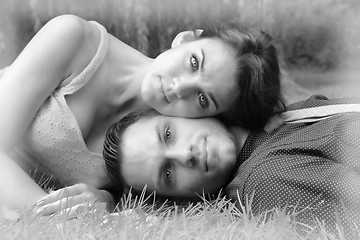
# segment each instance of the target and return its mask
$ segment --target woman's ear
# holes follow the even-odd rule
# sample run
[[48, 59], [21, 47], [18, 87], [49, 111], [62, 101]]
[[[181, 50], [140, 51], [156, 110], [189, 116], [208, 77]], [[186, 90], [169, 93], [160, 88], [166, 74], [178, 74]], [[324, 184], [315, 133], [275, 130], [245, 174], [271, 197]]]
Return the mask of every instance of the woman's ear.
[[199, 38], [203, 31], [202, 29], [195, 29], [197, 30], [185, 31], [181, 32], [177, 34], [173, 41], [172, 40], [171, 48], [173, 48], [182, 44], [185, 43], [193, 41]]

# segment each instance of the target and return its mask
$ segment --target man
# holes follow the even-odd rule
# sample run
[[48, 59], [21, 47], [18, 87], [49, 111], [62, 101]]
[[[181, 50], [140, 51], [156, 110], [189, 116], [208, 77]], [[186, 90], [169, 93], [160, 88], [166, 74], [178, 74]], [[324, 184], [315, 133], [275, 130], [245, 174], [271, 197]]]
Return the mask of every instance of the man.
[[[215, 119], [190, 119], [176, 118], [159, 115], [154, 111], [138, 113], [132, 113], [110, 127], [106, 137], [104, 155], [107, 169], [116, 184], [120, 182], [140, 192], [146, 184], [148, 191], [155, 191], [161, 195], [171, 197], [192, 197], [206, 193], [213, 193], [224, 187], [228, 196], [233, 200], [244, 205], [252, 197], [251, 208], [254, 214], [278, 208], [296, 212], [297, 220], [312, 225], [319, 219], [331, 231], [336, 231], [335, 223], [344, 225], [347, 229], [353, 227], [352, 223], [360, 224], [360, 113], [342, 113], [322, 120], [309, 123], [294, 123], [281, 126], [271, 134], [261, 131], [250, 132], [240, 127], [227, 128]], [[340, 105], [345, 103], [341, 100], [329, 100], [322, 98], [311, 98], [303, 102], [293, 105], [298, 109], [331, 104]]]
[[[318, 220], [323, 221], [328, 229], [335, 230], [335, 222], [350, 227], [352, 222], [360, 224], [360, 113], [344, 113], [312, 123], [298, 123], [283, 125], [270, 135], [263, 131], [251, 132], [239, 127], [226, 128], [219, 122], [214, 119], [184, 119], [161, 116], [154, 113], [150, 116], [130, 115], [129, 118], [138, 118], [138, 120], [126, 121], [133, 123], [120, 131], [119, 145], [120, 172], [124, 183], [140, 191], [146, 184], [148, 189], [162, 195], [173, 197], [191, 197], [197, 194], [214, 192], [226, 186], [226, 193], [233, 200], [243, 204], [253, 196], [251, 204], [252, 210], [257, 213], [276, 208], [285, 208], [289, 211], [294, 211], [299, 221], [312, 225]], [[316, 97], [290, 106], [290, 109], [308, 108], [332, 104], [339, 105], [347, 102]]]

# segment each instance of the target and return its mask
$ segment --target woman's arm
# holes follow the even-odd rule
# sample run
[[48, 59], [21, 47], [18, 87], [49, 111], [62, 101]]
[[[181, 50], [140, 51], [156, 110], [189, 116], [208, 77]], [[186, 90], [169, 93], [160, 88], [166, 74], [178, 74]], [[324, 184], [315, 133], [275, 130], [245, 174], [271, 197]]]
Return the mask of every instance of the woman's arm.
[[77, 75], [90, 61], [93, 53], [96, 51], [97, 45], [94, 41], [94, 49], [85, 49], [96, 37], [87, 41], [88, 32], [96, 32], [87, 22], [74, 16], [60, 16], [50, 21], [37, 33], [14, 62], [6, 71], [0, 80], [0, 163], [1, 167], [0, 174], [0, 202], [10, 204], [9, 207], [17, 207], [19, 204], [28, 206], [34, 204], [37, 199], [45, 194], [36, 184], [7, 154], [18, 142], [24, 135], [41, 106], [63, 80], [70, 79]]
[[37, 200], [46, 195], [46, 192], [39, 187], [28, 174], [27, 174], [6, 154], [0, 153], [1, 164], [0, 171], [0, 207], [15, 208], [31, 207]]
[[81, 49], [84, 32], [81, 21], [72, 16], [61, 16], [52, 20], [43, 27], [34, 37], [25, 48], [14, 62], [3, 75], [0, 81], [0, 108], [1, 112], [0, 123], [0, 150], [7, 151], [17, 144], [27, 130], [30, 124], [40, 107], [49, 96], [58, 86], [63, 80], [71, 76], [76, 69], [75, 68], [80, 60], [77, 55]]

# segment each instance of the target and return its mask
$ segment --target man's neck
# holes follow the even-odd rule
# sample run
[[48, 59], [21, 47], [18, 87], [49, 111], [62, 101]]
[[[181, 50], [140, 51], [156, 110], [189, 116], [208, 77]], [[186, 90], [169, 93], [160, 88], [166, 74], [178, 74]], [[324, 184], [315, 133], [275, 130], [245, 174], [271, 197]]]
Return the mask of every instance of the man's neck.
[[235, 126], [229, 128], [229, 131], [232, 135], [235, 141], [237, 150], [237, 155], [239, 155], [241, 150], [244, 145], [246, 140], [250, 133], [250, 131], [243, 128], [241, 127]]

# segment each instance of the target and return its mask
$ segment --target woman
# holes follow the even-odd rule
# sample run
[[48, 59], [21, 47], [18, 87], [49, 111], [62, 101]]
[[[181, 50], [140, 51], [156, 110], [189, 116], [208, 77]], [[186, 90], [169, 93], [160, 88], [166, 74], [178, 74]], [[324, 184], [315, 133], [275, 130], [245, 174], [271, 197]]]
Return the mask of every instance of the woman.
[[[28, 44], [11, 66], [4, 70], [0, 83], [0, 107], [2, 114], [0, 121], [0, 148], [2, 165], [0, 176], [2, 201], [10, 206], [29, 205], [45, 194], [26, 173], [34, 170], [52, 177], [54, 186], [66, 186], [82, 182], [96, 188], [102, 189], [114, 186], [104, 170], [101, 152], [106, 129], [112, 123], [131, 111], [154, 108], [159, 112], [167, 115], [187, 117], [221, 116], [230, 123], [242, 125], [251, 128], [261, 128], [276, 109], [282, 107], [280, 92], [279, 68], [275, 50], [268, 36], [262, 33], [250, 32], [234, 24], [181, 33], [174, 39], [171, 50], [164, 52], [155, 59], [151, 59], [107, 33], [104, 27], [95, 22], [88, 22], [76, 16], [64, 15], [55, 18], [47, 23]], [[15, 200], [6, 198], [15, 188], [18, 194]]]

